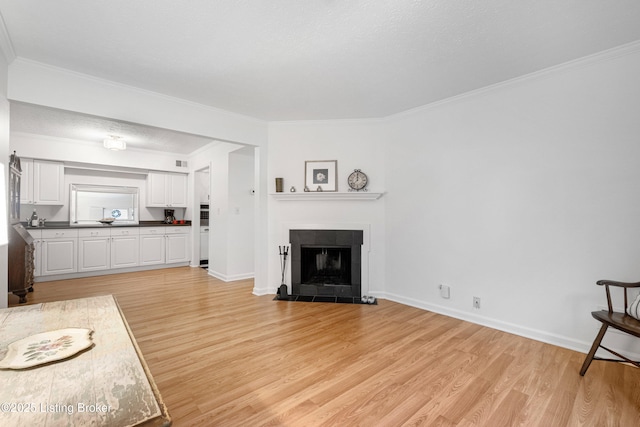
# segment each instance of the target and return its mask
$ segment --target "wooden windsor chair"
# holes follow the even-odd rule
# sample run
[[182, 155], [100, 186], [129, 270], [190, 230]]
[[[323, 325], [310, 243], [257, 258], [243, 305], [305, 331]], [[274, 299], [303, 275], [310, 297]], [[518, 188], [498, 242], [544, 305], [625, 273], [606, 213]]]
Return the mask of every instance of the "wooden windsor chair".
[[[640, 288], [640, 282], [634, 283], [630, 283], [607, 280], [601, 280], [596, 283], [605, 288], [607, 299], [608, 310], [603, 310], [595, 311], [591, 313], [594, 318], [603, 324], [602, 325], [581, 368], [580, 375], [584, 376], [592, 361], [599, 360], [614, 362], [626, 362], [640, 368], [640, 362], [631, 360], [615, 351], [602, 345], [602, 341], [609, 327], [611, 327], [630, 335], [640, 338], [640, 321], [627, 313], [626, 311], [629, 306], [628, 293], [628, 289]], [[613, 310], [610, 287], [621, 288], [624, 292], [624, 312], [617, 312]], [[595, 354], [599, 347], [619, 358], [613, 359], [596, 357]], [[637, 309], [636, 306], [631, 308]]]

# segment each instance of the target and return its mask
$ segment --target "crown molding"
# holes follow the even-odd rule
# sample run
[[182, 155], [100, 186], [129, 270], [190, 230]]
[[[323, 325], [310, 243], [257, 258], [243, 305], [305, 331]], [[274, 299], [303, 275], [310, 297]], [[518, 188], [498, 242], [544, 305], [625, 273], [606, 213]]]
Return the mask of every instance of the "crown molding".
[[550, 67], [531, 73], [520, 76], [467, 92], [407, 110], [390, 115], [380, 119], [386, 121], [391, 121], [404, 118], [421, 112], [425, 112], [448, 104], [459, 102], [464, 100], [500, 89], [522, 84], [529, 81], [546, 77], [555, 74], [586, 67], [602, 62], [611, 60], [640, 52], [640, 40], [638, 40], [593, 54]]
[[269, 126], [287, 125], [304, 126], [323, 125], [327, 124], [334, 125], [374, 125], [392, 121], [437, 108], [445, 105], [462, 101], [466, 99], [494, 91], [499, 89], [521, 84], [528, 81], [541, 78], [558, 73], [589, 66], [597, 63], [606, 61], [640, 52], [640, 40], [622, 45], [537, 71], [500, 82], [433, 102], [385, 116], [368, 118], [346, 119], [296, 120], [269, 121]]
[[310, 126], [327, 124], [336, 125], [352, 126], [365, 125], [373, 125], [378, 124], [386, 118], [386, 116], [379, 117], [358, 118], [336, 119], [320, 119], [290, 120], [276, 120], [268, 121], [269, 125], [283, 125]]
[[4, 19], [0, 11], [0, 50], [3, 55], [7, 61], [8, 64], [14, 61], [17, 57], [9, 34], [5, 24]]

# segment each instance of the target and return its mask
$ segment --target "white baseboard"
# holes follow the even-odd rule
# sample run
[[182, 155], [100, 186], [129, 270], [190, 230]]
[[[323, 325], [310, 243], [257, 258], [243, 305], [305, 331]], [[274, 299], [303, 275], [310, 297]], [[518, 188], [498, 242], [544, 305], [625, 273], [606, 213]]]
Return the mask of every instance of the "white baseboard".
[[[389, 300], [398, 303], [455, 318], [538, 341], [586, 354], [592, 345], [592, 341], [587, 342], [578, 340], [572, 338], [503, 321], [434, 304], [390, 293], [372, 291], [369, 294], [377, 298]], [[616, 348], [620, 342], [619, 338], [625, 338], [627, 334], [623, 334], [610, 327], [607, 335], [613, 341], [610, 347], [632, 359], [640, 360], [640, 353], [624, 349]], [[253, 288], [253, 294], [257, 296], [276, 294], [277, 288]], [[598, 350], [597, 357], [613, 357], [602, 350]]]
[[271, 294], [274, 295], [278, 292], [276, 290], [269, 288], [258, 288], [254, 287], [252, 293], [257, 296], [262, 296]]
[[227, 275], [208, 269], [208, 274], [216, 278], [225, 282], [230, 282], [242, 280], [251, 279], [255, 277], [254, 273], [247, 273], [232, 275]]
[[143, 266], [139, 266], [124, 268], [117, 268], [105, 270], [100, 270], [81, 272], [62, 274], [55, 275], [37, 276], [34, 279], [34, 283], [41, 283], [51, 281], [98, 276], [110, 275], [124, 273], [162, 269], [177, 267], [190, 266], [186, 261], [182, 263], [168, 264], [159, 264]]
[[511, 323], [502, 321], [479, 315], [428, 303], [418, 300], [389, 293], [383, 293], [379, 297], [399, 303], [470, 322], [502, 331], [543, 342], [587, 354], [593, 342], [586, 342], [536, 329], [525, 327]]

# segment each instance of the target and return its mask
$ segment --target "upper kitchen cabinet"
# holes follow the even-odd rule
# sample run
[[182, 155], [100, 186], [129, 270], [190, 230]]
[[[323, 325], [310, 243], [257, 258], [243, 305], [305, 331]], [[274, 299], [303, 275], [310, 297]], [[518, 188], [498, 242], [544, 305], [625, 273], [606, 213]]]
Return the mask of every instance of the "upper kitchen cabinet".
[[21, 159], [21, 164], [22, 170], [20, 200], [21, 204], [56, 205], [64, 205], [64, 164], [60, 162], [47, 161], [34, 159]]
[[149, 172], [147, 179], [147, 207], [187, 207], [187, 175], [181, 174], [164, 173], [158, 172]]

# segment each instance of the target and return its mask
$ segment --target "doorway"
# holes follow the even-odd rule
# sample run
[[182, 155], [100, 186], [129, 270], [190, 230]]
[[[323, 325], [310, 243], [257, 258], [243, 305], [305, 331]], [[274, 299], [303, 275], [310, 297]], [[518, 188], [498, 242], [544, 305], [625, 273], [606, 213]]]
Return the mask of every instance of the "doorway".
[[196, 171], [194, 180], [195, 186], [195, 193], [198, 198], [199, 211], [197, 214], [200, 220], [200, 228], [199, 233], [193, 233], [199, 240], [199, 265], [203, 268], [208, 268], [209, 262], [209, 240], [210, 224], [209, 220], [210, 196], [210, 178], [209, 167]]

